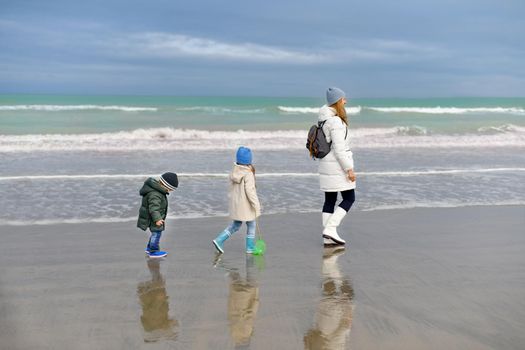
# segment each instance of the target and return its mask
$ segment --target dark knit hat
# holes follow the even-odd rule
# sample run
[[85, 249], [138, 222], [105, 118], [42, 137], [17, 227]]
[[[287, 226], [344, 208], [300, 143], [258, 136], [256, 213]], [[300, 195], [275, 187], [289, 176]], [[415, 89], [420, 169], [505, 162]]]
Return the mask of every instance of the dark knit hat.
[[175, 190], [178, 186], [178, 178], [176, 174], [171, 172], [166, 172], [160, 176], [160, 181], [164, 186], [170, 190]]

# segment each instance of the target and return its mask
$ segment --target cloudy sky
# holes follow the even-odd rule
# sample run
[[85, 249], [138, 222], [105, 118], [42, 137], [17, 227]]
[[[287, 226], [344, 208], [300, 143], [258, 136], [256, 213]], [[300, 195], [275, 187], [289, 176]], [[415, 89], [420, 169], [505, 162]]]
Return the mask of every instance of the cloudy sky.
[[525, 96], [525, 0], [372, 0], [362, 1], [340, 0], [323, 1], [299, 0], [294, 1], [212, 0], [203, 1], [161, 0], [96, 0], [82, 1], [60, 0], [0, 0], [0, 93], [133, 94], [200, 95], [315, 96], [329, 85], [340, 86], [357, 97], [521, 96]]

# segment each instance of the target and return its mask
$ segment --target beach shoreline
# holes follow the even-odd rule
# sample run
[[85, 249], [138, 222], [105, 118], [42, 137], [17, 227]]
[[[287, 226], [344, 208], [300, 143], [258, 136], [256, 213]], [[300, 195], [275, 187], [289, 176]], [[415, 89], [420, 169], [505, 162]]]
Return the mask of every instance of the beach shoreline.
[[[216, 257], [211, 240], [228, 222], [227, 217], [170, 220], [161, 245], [171, 254], [155, 269], [147, 264], [143, 251], [147, 235], [134, 227], [134, 223], [105, 223], [4, 227], [0, 230], [6, 238], [0, 247], [0, 338], [4, 349], [71, 349], [164, 348], [187, 349], [230, 348], [247, 339], [251, 349], [299, 349], [324, 341], [331, 321], [340, 326], [340, 333], [333, 336], [339, 349], [521, 349], [525, 343], [522, 330], [525, 325], [525, 236], [525, 206], [500, 206], [496, 207], [427, 208], [351, 212], [340, 229], [341, 236], [351, 242], [344, 253], [323, 254], [320, 236], [320, 215], [288, 213], [260, 217], [260, 227], [269, 249], [264, 257], [247, 259], [243, 251], [245, 226], [226, 245], [226, 254]], [[165, 318], [170, 330], [152, 332], [145, 324], [149, 311], [143, 291], [152, 286], [163, 293]], [[235, 307], [248, 296], [253, 318], [245, 322], [251, 329], [237, 328]], [[327, 295], [327, 281], [337, 286]]]

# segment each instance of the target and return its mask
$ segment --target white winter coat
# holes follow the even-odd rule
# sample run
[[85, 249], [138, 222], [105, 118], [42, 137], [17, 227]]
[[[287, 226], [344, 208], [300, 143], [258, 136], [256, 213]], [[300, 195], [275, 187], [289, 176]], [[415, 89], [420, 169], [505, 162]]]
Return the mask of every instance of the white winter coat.
[[326, 121], [322, 127], [328, 142], [332, 142], [330, 152], [324, 158], [320, 159], [318, 169], [320, 176], [320, 187], [323, 192], [339, 192], [356, 188], [356, 183], [349, 180], [347, 176], [347, 171], [354, 168], [353, 155], [350, 149], [350, 138], [347, 132], [347, 126], [336, 114], [335, 109], [325, 105], [320, 108], [318, 120], [320, 122]]
[[260, 205], [255, 186], [255, 176], [250, 167], [249, 166], [234, 164], [232, 172], [230, 175], [229, 202], [229, 213], [231, 219], [241, 221], [251, 221], [256, 219], [256, 217], [260, 216]]

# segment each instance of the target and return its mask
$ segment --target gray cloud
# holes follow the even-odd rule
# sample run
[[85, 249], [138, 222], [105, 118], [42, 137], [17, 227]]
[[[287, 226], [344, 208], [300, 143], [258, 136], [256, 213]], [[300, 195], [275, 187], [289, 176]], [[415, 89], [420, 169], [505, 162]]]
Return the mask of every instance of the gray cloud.
[[0, 5], [0, 92], [38, 92], [149, 93], [285, 95], [313, 95], [326, 85], [347, 86], [357, 96], [523, 95], [525, 90], [524, 37], [525, 2], [518, 0], [499, 1], [493, 0], [436, 1], [402, 0], [395, 2], [374, 0], [366, 2], [335, 0], [328, 4], [310, 0], [275, 2], [220, 2], [210, 0], [188, 3], [170, 1], [132, 2], [120, 0], [86, 2], [28, 0], [23, 2], [8, 1]]
[[376, 39], [353, 40], [346, 42], [342, 50], [340, 45], [320, 47], [315, 50], [303, 48], [279, 47], [250, 42], [246, 43], [227, 42], [209, 38], [197, 37], [174, 33], [148, 32], [128, 35], [114, 33], [102, 35], [106, 39], [98, 43], [98, 47], [108, 52], [119, 53], [128, 57], [157, 58], [171, 59], [183, 57], [195, 57], [205, 59], [238, 62], [256, 63], [314, 65], [329, 63], [350, 63], [362, 61], [371, 62], [397, 63], [418, 60], [430, 57], [436, 58], [443, 55], [447, 51], [432, 45], [398, 40]]
[[235, 43], [205, 38], [179, 34], [152, 32], [146, 32], [124, 37], [110, 39], [106, 44], [111, 47], [116, 45], [125, 50], [128, 54], [149, 57], [173, 58], [180, 57], [197, 57], [211, 59], [220, 59], [228, 61], [242, 61], [247, 62], [270, 63], [315, 64], [330, 61], [329, 57], [322, 54], [309, 52], [254, 43]]

